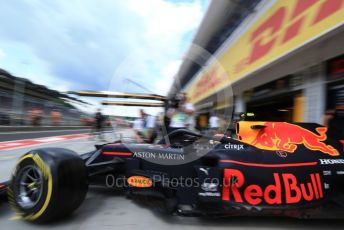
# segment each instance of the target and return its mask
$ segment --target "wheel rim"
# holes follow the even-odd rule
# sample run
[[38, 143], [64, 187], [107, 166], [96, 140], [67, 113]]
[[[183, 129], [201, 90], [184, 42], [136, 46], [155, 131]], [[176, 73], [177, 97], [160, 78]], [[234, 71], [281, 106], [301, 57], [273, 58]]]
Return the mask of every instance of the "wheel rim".
[[43, 176], [41, 170], [36, 166], [32, 165], [24, 167], [18, 174], [19, 180], [19, 185], [18, 204], [22, 207], [27, 208], [31, 208], [35, 206], [39, 201], [42, 195], [43, 189]]

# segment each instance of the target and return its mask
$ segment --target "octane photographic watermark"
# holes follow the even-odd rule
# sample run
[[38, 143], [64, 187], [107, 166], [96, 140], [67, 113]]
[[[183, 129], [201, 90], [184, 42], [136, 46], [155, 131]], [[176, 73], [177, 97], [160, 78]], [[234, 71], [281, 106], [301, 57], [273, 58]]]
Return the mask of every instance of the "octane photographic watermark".
[[[223, 186], [227, 187], [233, 184], [235, 184], [237, 179], [234, 177], [230, 179], [223, 179], [211, 177], [200, 178], [198, 177], [185, 177], [181, 176], [177, 177], [168, 177], [164, 175], [155, 175], [151, 178], [144, 178], [150, 180], [151, 182], [149, 187], [153, 187], [184, 188], [199, 188], [207, 192], [212, 191], [217, 191], [223, 187]], [[127, 188], [132, 187], [128, 182], [128, 178], [121, 177], [117, 177], [112, 174], [108, 174], [105, 178], [105, 183], [106, 187], [111, 188]]]

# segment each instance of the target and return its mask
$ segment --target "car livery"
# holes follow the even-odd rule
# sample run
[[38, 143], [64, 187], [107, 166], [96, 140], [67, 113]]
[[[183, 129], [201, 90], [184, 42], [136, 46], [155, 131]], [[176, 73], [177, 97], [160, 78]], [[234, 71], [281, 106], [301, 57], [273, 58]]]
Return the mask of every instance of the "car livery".
[[[297, 148], [300, 143], [310, 150], [319, 151], [334, 156], [339, 156], [339, 151], [330, 145], [324, 143], [327, 139], [326, 133], [328, 128], [324, 127], [315, 127], [316, 132], [313, 132], [297, 124], [292, 124], [285, 122], [241, 122], [240, 127], [238, 133], [239, 139], [240, 139], [247, 143], [255, 146], [262, 149], [273, 150], [278, 150], [285, 151], [291, 153], [295, 152]], [[254, 134], [251, 127], [255, 128], [256, 126], [257, 130]], [[251, 126], [247, 129], [247, 126]]]
[[[97, 146], [97, 150], [78, 156], [70, 150], [55, 148], [38, 149], [27, 153], [17, 165], [11, 181], [4, 185], [10, 192], [9, 200], [11, 205], [22, 218], [31, 221], [51, 221], [73, 212], [82, 202], [90, 185], [101, 185], [112, 189], [121, 190], [129, 197], [161, 211], [187, 216], [212, 216], [265, 215], [286, 216], [302, 218], [344, 218], [344, 161], [342, 141], [326, 137], [326, 128], [316, 124], [295, 124], [283, 122], [272, 122], [240, 121], [236, 126], [237, 139], [221, 135], [206, 136], [186, 130], [176, 130], [155, 144], [129, 143], [116, 142]], [[38, 200], [32, 195], [38, 191], [42, 194]], [[169, 144], [164, 141], [169, 138]]]

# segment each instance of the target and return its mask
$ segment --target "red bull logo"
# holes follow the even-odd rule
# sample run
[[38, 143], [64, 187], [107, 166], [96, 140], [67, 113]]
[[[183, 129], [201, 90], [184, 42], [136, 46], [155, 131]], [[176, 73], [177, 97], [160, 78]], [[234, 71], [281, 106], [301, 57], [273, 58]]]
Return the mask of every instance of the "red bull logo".
[[[324, 143], [327, 138], [326, 131], [327, 133], [327, 127], [320, 127], [316, 128], [316, 133], [302, 127], [298, 125], [292, 124], [285, 122], [239, 122], [237, 133], [240, 140], [246, 143], [254, 146], [261, 149], [267, 150], [284, 151], [290, 153], [294, 153], [297, 149], [299, 145], [303, 145], [310, 150], [319, 151], [332, 156], [338, 156], [339, 154], [338, 150], [331, 146]], [[254, 127], [260, 127], [256, 129]]]
[[259, 205], [263, 203], [271, 205], [294, 204], [304, 201], [309, 202], [321, 199], [324, 197], [321, 178], [319, 173], [310, 173], [307, 181], [301, 184], [293, 173], [273, 173], [273, 183], [263, 187], [257, 184], [248, 184], [246, 183], [244, 174], [239, 170], [235, 169], [224, 169], [224, 183], [222, 191], [222, 200], [227, 201], [233, 201], [239, 203], [247, 203], [251, 205]]

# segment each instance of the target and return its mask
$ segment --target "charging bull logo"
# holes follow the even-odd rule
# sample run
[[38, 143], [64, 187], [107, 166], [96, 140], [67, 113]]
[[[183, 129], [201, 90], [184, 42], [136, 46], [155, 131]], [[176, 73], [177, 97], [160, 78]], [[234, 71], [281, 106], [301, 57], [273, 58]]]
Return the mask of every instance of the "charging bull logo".
[[326, 131], [327, 133], [327, 127], [320, 127], [316, 128], [316, 133], [297, 125], [284, 122], [240, 122], [237, 132], [239, 139], [248, 144], [250, 144], [258, 148], [267, 150], [284, 151], [290, 153], [294, 153], [297, 149], [298, 145], [302, 144], [308, 149], [316, 151], [320, 151], [326, 154], [333, 156], [338, 156], [339, 154], [338, 150], [331, 146], [324, 143], [327, 138]]

